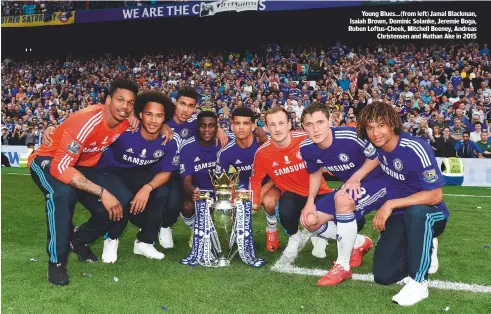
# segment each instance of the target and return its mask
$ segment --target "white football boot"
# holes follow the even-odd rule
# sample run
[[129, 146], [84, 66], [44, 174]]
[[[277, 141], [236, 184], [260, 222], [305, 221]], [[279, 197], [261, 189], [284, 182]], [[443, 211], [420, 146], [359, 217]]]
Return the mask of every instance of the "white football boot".
[[295, 257], [297, 256], [300, 243], [300, 238], [301, 234], [300, 230], [295, 234], [290, 236], [288, 242], [288, 243], [284, 251], [284, 255], [288, 257]]
[[428, 298], [428, 282], [426, 279], [424, 282], [420, 283], [411, 278], [407, 282], [397, 295], [395, 295], [392, 299], [393, 302], [398, 304], [402, 306], [412, 306], [425, 299]]
[[161, 246], [165, 249], [169, 249], [174, 247], [173, 237], [172, 233], [172, 229], [169, 227], [167, 228], [160, 228], [159, 237], [159, 242]]
[[134, 254], [141, 255], [151, 259], [155, 259], [160, 260], [164, 258], [165, 256], [164, 254], [160, 252], [155, 248], [153, 244], [144, 243], [137, 240], [135, 240], [134, 245]]
[[119, 243], [119, 239], [117, 239], [113, 240], [108, 238], [104, 241], [104, 245], [103, 249], [102, 258], [103, 263], [115, 263], [117, 260], [117, 252]]

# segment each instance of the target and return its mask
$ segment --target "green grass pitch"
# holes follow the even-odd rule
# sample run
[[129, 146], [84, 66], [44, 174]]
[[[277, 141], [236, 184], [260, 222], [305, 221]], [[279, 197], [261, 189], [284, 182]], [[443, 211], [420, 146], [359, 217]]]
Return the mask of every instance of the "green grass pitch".
[[[399, 285], [381, 286], [374, 283], [352, 280], [332, 288], [316, 286], [317, 277], [273, 272], [271, 267], [283, 252], [268, 253], [264, 248], [265, 218], [263, 214], [254, 215], [254, 230], [257, 254], [269, 262], [259, 270], [245, 265], [236, 257], [228, 269], [193, 268], [179, 264], [179, 260], [189, 252], [188, 244], [189, 232], [180, 220], [174, 229], [175, 249], [164, 251], [167, 257], [162, 261], [149, 260], [131, 253], [137, 229], [133, 226], [128, 227], [120, 242], [117, 264], [106, 265], [99, 261], [95, 263], [80, 263], [74, 254], [70, 254], [69, 265], [70, 284], [66, 287], [54, 287], [47, 282], [46, 223], [42, 195], [29, 176], [26, 169], [2, 168], [2, 215], [1, 228], [2, 250], [1, 264], [2, 312], [8, 313], [246, 313], [443, 313], [447, 307], [449, 313], [491, 313], [491, 294], [430, 288], [430, 297], [414, 307], [403, 308], [391, 302], [391, 297], [401, 289]], [[452, 215], [440, 240], [439, 252], [440, 270], [429, 279], [491, 286], [491, 198], [466, 197], [446, 195], [445, 199]], [[327, 259], [318, 260], [310, 255], [311, 246], [309, 242], [294, 263], [297, 267], [329, 269], [336, 255], [335, 243], [329, 243]], [[491, 190], [486, 188], [444, 187], [444, 193], [489, 196]], [[365, 258], [361, 268], [354, 269], [354, 273], [366, 274], [371, 272], [373, 249]], [[74, 221], [77, 225], [87, 219], [88, 211], [77, 205]], [[373, 214], [368, 217], [363, 233], [377, 239], [371, 224]], [[99, 239], [91, 246], [100, 259], [103, 240]], [[285, 247], [287, 240], [284, 234], [280, 232], [281, 249]]]

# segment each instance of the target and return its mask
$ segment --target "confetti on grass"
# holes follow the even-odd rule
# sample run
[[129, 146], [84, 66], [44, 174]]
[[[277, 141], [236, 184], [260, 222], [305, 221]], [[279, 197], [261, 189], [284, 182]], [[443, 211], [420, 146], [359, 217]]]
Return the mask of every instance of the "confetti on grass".
[[120, 280], [116, 277], [115, 277], [112, 279], [116, 282], [117, 282]]
[[31, 258], [30, 261], [33, 262], [37, 262], [37, 259], [33, 258]]

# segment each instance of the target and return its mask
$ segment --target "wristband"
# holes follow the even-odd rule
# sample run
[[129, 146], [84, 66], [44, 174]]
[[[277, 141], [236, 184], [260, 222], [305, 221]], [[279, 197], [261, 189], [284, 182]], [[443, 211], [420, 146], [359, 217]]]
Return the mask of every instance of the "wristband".
[[103, 192], [105, 189], [104, 187], [101, 187], [101, 189], [98, 195], [98, 201], [101, 202], [101, 199]]

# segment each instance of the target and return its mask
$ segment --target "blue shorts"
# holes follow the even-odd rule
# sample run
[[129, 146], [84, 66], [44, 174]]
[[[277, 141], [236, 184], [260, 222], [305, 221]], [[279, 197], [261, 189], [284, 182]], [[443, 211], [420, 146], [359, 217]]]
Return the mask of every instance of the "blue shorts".
[[[388, 199], [389, 193], [387, 185], [387, 180], [377, 177], [361, 181], [361, 190], [362, 194], [361, 198], [355, 201], [356, 206], [355, 215], [357, 220], [371, 211], [378, 210]], [[334, 195], [340, 189], [337, 189], [332, 192], [322, 197], [315, 202], [318, 211], [334, 216], [336, 215]]]

